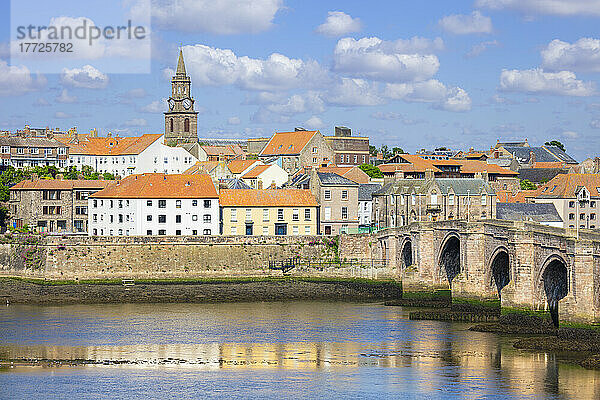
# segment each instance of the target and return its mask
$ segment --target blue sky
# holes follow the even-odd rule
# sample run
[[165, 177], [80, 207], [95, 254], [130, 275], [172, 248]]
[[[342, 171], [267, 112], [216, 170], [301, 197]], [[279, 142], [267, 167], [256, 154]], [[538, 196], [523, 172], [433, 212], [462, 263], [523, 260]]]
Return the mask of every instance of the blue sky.
[[[600, 101], [598, 83], [600, 75], [600, 0], [554, 0], [382, 1], [206, 0], [152, 1], [152, 6], [144, 8], [146, 0], [128, 0], [109, 2], [61, 2], [60, 7], [46, 7], [42, 1], [31, 23], [44, 24], [52, 18], [88, 19], [99, 26], [121, 23], [130, 16], [152, 15], [152, 54], [133, 48], [119, 58], [59, 59], [35, 64], [26, 59], [10, 58], [9, 44], [18, 5], [13, 4], [13, 19], [8, 12], [1, 12], [0, 49], [0, 129], [50, 126], [65, 129], [76, 125], [81, 133], [96, 127], [103, 135], [109, 131], [125, 135], [162, 132], [165, 101], [170, 92], [169, 76], [175, 67], [178, 49], [182, 45], [199, 116], [199, 137], [260, 137], [302, 126], [330, 134], [336, 124], [350, 126], [355, 134], [369, 135], [374, 145], [399, 146], [409, 151], [446, 145], [454, 149], [488, 148], [498, 140], [528, 139], [532, 144], [558, 138], [578, 160], [596, 155], [600, 139]], [[130, 73], [145, 62], [150, 73]], [[9, 11], [9, 1], [0, 0], [1, 9]]]

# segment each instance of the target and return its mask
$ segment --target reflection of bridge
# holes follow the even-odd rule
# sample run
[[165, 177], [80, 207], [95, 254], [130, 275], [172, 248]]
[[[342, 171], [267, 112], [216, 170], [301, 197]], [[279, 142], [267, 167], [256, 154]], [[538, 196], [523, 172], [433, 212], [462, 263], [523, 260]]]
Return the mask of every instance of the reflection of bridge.
[[578, 240], [570, 230], [549, 227], [531, 223], [486, 220], [477, 222], [453, 221], [417, 223], [402, 227], [383, 230], [373, 235], [353, 235], [343, 239], [341, 245], [342, 257], [350, 257], [355, 252], [366, 253], [373, 257], [388, 259], [390, 267], [396, 269], [405, 291], [429, 290], [439, 288], [451, 288], [453, 298], [492, 299], [500, 297], [502, 307], [513, 307], [534, 310], [556, 310], [560, 301], [560, 316], [562, 320], [587, 322], [600, 322], [600, 234], [588, 232], [580, 233]]

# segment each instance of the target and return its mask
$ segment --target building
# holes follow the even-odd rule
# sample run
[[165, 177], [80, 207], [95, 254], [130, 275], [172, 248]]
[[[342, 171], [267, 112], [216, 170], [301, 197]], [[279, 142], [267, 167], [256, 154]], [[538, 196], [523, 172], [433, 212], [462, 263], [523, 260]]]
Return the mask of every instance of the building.
[[549, 181], [559, 174], [565, 174], [569, 172], [569, 170], [564, 168], [522, 168], [518, 170], [518, 176], [519, 180], [528, 180], [535, 184], [543, 184]]
[[194, 112], [194, 105], [195, 101], [192, 96], [191, 89], [191, 82], [190, 77], [186, 74], [186, 70], [182, 51], [180, 49], [176, 72], [171, 81], [172, 87], [172, 92], [167, 102], [169, 111], [165, 112], [165, 133], [164, 140], [166, 144], [173, 145], [198, 142], [197, 123], [198, 112]]
[[358, 202], [359, 184], [353, 181], [333, 173], [327, 172], [319, 172], [314, 169], [310, 176], [309, 188], [317, 200], [321, 207], [320, 229], [319, 234], [330, 235], [336, 235], [344, 233], [354, 233], [358, 231]]
[[372, 182], [369, 176], [357, 166], [329, 166], [327, 167], [322, 167], [317, 170], [320, 172], [329, 172], [334, 173], [348, 179], [360, 184], [366, 184]]
[[266, 189], [262, 190], [224, 189], [220, 193], [221, 217], [221, 234], [226, 235], [312, 235], [316, 235], [318, 231], [319, 207], [315, 198], [309, 190], [289, 189]]
[[247, 140], [247, 153], [250, 154], [257, 155], [261, 153], [270, 140], [270, 138], [252, 138]]
[[63, 168], [67, 166], [67, 162], [69, 155], [69, 148], [62, 143], [54, 139], [34, 137], [0, 136], [0, 154], [2, 161], [1, 168], [5, 169], [10, 166], [17, 168], [43, 166], [54, 166], [58, 168]]
[[334, 159], [334, 152], [326, 142], [322, 134], [318, 131], [297, 130], [293, 132], [279, 132], [274, 134], [259, 155], [259, 159], [266, 163], [270, 163], [269, 160], [276, 158], [276, 163], [289, 174], [292, 175], [304, 167], [315, 167], [326, 166], [332, 163]]
[[382, 188], [382, 185], [378, 184], [360, 184], [359, 187], [358, 197], [359, 203], [358, 210], [359, 226], [359, 230], [369, 228], [371, 227], [372, 219], [372, 194]]
[[146, 134], [136, 137], [125, 137], [113, 136], [109, 133], [105, 138], [91, 135], [78, 135], [71, 138], [65, 137], [60, 139], [68, 147], [69, 157], [68, 165], [81, 169], [85, 166], [90, 166], [96, 171], [102, 173], [108, 172], [120, 177], [124, 177], [135, 174], [148, 173], [158, 173], [179, 174], [191, 167], [197, 160], [192, 154], [180, 147], [173, 147], [164, 144], [163, 135], [159, 134]]
[[544, 225], [558, 227], [563, 227], [563, 221], [553, 204], [547, 203], [497, 203], [496, 218], [503, 220], [536, 222]]
[[241, 174], [241, 179], [252, 188], [259, 189], [272, 187], [273, 188], [282, 187], [288, 180], [288, 173], [276, 164], [274, 165], [257, 165], [242, 175]]
[[241, 147], [237, 144], [229, 144], [231, 145], [213, 146], [203, 145], [199, 146], [199, 154], [198, 159], [201, 161], [219, 161], [242, 160], [246, 160], [246, 154]]
[[380, 229], [406, 225], [413, 222], [422, 221], [434, 221], [460, 219], [471, 220], [494, 218], [496, 214], [496, 194], [489, 184], [482, 178], [435, 178], [429, 174], [425, 179], [398, 179], [383, 186], [381, 190], [373, 192], [373, 223]]
[[600, 225], [598, 221], [600, 210], [600, 175], [596, 174], [559, 174], [544, 185], [538, 188], [538, 193], [536, 197], [531, 200], [535, 203], [550, 203], [554, 205], [564, 224], [564, 228], [571, 228], [598, 229]]
[[187, 174], [193, 175], [202, 174], [208, 174], [212, 178], [213, 182], [218, 182], [223, 180], [232, 179], [236, 177], [229, 168], [227, 164], [223, 161], [199, 161], [182, 173]]
[[244, 160], [237, 160], [237, 159], [227, 163], [227, 166], [231, 172], [236, 178], [240, 177], [251, 170], [255, 167], [259, 165], [263, 165], [262, 161], [248, 159]]
[[10, 227], [21, 228], [27, 225], [37, 232], [52, 233], [64, 233], [69, 232], [88, 233], [88, 196], [115, 183], [114, 181], [100, 180], [84, 180], [38, 179], [34, 177], [20, 182], [10, 188], [9, 210], [10, 214]]
[[96, 236], [175, 235], [217, 235], [219, 228], [219, 204], [217, 191], [209, 175], [205, 174], [190, 175], [176, 174], [149, 173], [129, 176], [94, 194], [88, 199], [88, 216], [89, 234]]
[[351, 129], [346, 127], [335, 127], [335, 132], [334, 136], [325, 136], [324, 138], [326, 142], [331, 148], [335, 154], [332, 162], [339, 166], [348, 166], [365, 164], [369, 163], [369, 137], [359, 137], [351, 135]]
[[490, 156], [492, 159], [505, 158], [514, 158], [518, 163], [520, 168], [568, 168], [578, 165], [577, 161], [570, 156], [563, 150], [555, 146], [546, 145], [540, 146], [531, 146], [526, 140], [522, 142], [511, 142], [503, 143], [498, 141], [495, 147], [490, 148]]

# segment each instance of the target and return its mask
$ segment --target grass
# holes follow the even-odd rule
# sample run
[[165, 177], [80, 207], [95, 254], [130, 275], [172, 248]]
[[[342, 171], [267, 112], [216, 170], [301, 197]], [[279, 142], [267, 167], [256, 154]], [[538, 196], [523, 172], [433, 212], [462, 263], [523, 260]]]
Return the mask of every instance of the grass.
[[[387, 279], [385, 280], [375, 280], [363, 278], [332, 278], [310, 277], [298, 277], [284, 276], [282, 277], [235, 277], [213, 278], [180, 278], [158, 279], [134, 279], [135, 284], [195, 284], [228, 283], [274, 282], [295, 282], [334, 283], [343, 283], [366, 284], [379, 285], [383, 284], [396, 285], [401, 288], [401, 282]], [[14, 280], [26, 283], [49, 286], [64, 285], [82, 285], [86, 284], [93, 285], [122, 285], [122, 279], [102, 279], [80, 280], [48, 280], [31, 278], [11, 277], [0, 278], [0, 282], [3, 280]]]
[[550, 319], [550, 314], [546, 311], [542, 311], [532, 310], [524, 308], [508, 307], [502, 307], [501, 310], [501, 314], [503, 315], [510, 314], [514, 314], [527, 315]]
[[500, 309], [500, 299], [484, 299], [462, 298], [458, 298], [454, 297], [451, 302], [454, 304], [467, 304], [473, 306], [496, 309]]
[[402, 297], [403, 299], [420, 300], [447, 300], [451, 299], [451, 291], [448, 289], [439, 289], [441, 290], [427, 291], [419, 291], [403, 292]]

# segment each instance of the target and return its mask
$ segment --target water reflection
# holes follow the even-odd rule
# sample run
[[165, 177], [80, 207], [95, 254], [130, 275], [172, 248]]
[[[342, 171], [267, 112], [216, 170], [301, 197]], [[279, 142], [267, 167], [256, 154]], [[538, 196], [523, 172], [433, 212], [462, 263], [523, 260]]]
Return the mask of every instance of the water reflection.
[[[342, 371], [341, 380], [327, 383], [343, 389], [347, 380], [389, 391], [401, 387], [411, 393], [441, 393], [445, 396], [471, 398], [473, 393], [479, 396], [509, 397], [600, 398], [600, 373], [562, 362], [553, 354], [519, 351], [512, 347], [512, 339], [491, 334], [470, 332], [466, 324], [408, 320], [405, 310], [380, 305], [308, 302], [194, 305], [134, 305], [43, 307], [9, 307], [0, 311], [0, 359], [9, 360], [29, 359], [113, 361], [126, 361], [125, 369], [175, 368], [179, 370], [196, 370], [213, 371], [223, 378], [239, 372], [254, 371], [272, 375], [284, 370], [291, 377], [303, 370], [311, 376], [310, 382], [320, 376], [329, 379]], [[0, 380], [19, 373], [20, 368], [0, 373]]]

